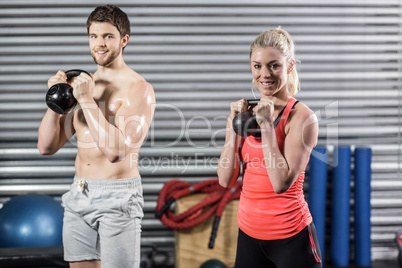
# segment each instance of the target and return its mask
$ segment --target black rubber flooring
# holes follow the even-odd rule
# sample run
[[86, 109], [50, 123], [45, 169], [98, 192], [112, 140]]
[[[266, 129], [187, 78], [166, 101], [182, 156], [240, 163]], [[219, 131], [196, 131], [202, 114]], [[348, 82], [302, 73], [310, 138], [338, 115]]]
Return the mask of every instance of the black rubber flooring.
[[[396, 261], [383, 261], [381, 262], [373, 262], [371, 266], [368, 268], [402, 268], [402, 265], [398, 265], [400, 264]], [[335, 267], [325, 263], [324, 268], [338, 268], [340, 267]], [[341, 267], [344, 268], [362, 268], [357, 266], [351, 265], [347, 267]]]

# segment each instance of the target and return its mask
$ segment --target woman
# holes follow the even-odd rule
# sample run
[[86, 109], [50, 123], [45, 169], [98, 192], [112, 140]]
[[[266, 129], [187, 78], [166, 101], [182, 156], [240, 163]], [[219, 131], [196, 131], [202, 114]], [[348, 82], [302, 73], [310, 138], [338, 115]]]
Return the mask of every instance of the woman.
[[[250, 45], [250, 59], [254, 86], [261, 92], [261, 99], [256, 107], [249, 107], [245, 99], [233, 102], [227, 124], [226, 141], [219, 161], [218, 170], [219, 182], [224, 187], [231, 187], [239, 177], [241, 160], [243, 164], [243, 186], [239, 206], [238, 216], [239, 232], [235, 268], [250, 267], [256, 268], [261, 267], [291, 268], [296, 267], [321, 267], [321, 256], [311, 215], [303, 194], [304, 171], [309, 159], [312, 148], [317, 144], [318, 124], [314, 113], [304, 104], [296, 101], [293, 96], [297, 93], [299, 85], [294, 56], [294, 45], [291, 37], [283, 28], [262, 32]], [[245, 138], [236, 135], [232, 127], [232, 120], [236, 114], [249, 110], [255, 115], [260, 129], [259, 135], [251, 135]]]

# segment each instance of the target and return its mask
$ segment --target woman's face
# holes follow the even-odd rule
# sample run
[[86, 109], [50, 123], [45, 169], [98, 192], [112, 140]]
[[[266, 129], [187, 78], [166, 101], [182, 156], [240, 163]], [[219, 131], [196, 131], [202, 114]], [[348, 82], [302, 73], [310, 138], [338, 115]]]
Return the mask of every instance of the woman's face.
[[287, 77], [294, 65], [294, 60], [289, 65], [285, 56], [281, 53], [279, 49], [272, 47], [260, 47], [255, 50], [251, 55], [251, 67], [252, 73], [255, 83], [257, 87], [260, 91], [263, 96], [273, 96], [282, 90], [285, 90], [287, 93]]

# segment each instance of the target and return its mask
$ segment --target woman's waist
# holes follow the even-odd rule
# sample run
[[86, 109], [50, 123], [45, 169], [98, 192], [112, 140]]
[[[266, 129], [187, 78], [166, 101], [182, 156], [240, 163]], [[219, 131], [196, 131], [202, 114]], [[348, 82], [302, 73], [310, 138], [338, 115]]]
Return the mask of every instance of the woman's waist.
[[242, 192], [239, 204], [239, 214], [244, 217], [251, 221], [259, 219], [275, 219], [275, 221], [293, 221], [298, 219], [305, 214], [309, 214], [308, 206], [305, 200], [294, 196], [276, 195], [266, 195], [264, 196], [257, 194], [250, 196]]
[[284, 206], [301, 205], [306, 202], [303, 193], [298, 193], [291, 189], [283, 193], [279, 194], [275, 193], [272, 187], [264, 187], [264, 185], [255, 187], [254, 185], [249, 187], [244, 183], [241, 192], [241, 199], [248, 203], [254, 203], [252, 202], [263, 204], [265, 203], [271, 206], [275, 206], [284, 204]]

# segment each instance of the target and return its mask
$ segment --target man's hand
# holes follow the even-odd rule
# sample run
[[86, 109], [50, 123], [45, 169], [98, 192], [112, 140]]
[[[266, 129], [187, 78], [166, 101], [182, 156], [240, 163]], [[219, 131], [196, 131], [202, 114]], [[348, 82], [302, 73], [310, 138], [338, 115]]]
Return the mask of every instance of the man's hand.
[[56, 84], [63, 83], [67, 83], [67, 76], [64, 71], [59, 70], [57, 73], [48, 80], [48, 88], [49, 88]]
[[95, 84], [92, 75], [91, 76], [83, 72], [82, 71], [80, 75], [76, 77], [75, 77], [71, 85], [73, 88], [73, 94], [75, 98], [76, 98], [78, 102], [84, 101], [89, 99], [93, 99], [93, 92]]

